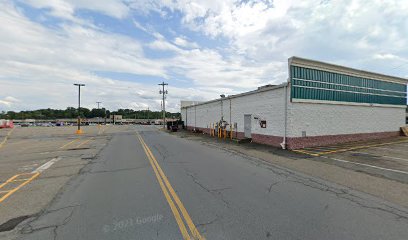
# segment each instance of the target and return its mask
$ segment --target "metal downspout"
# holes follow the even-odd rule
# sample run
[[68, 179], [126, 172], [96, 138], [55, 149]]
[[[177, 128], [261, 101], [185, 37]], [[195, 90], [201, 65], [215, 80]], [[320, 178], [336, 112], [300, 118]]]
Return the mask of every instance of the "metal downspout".
[[286, 145], [287, 131], [287, 106], [288, 108], [287, 100], [288, 96], [287, 92], [287, 88], [288, 84], [286, 84], [284, 88], [285, 93], [284, 102], [284, 131], [283, 142], [281, 144], [282, 149], [286, 149]]

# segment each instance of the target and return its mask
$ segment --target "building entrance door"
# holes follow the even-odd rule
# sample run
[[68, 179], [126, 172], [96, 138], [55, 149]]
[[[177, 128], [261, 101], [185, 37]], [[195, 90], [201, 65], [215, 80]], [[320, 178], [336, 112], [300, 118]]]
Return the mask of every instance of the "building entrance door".
[[251, 115], [249, 114], [245, 114], [244, 117], [244, 136], [247, 138], [251, 138]]

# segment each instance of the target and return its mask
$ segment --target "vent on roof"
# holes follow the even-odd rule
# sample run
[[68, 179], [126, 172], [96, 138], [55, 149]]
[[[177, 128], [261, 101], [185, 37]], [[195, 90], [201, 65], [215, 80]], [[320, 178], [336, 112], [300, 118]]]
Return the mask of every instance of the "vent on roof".
[[272, 84], [268, 84], [263, 86], [258, 87], [258, 90], [270, 87], [277, 86]]

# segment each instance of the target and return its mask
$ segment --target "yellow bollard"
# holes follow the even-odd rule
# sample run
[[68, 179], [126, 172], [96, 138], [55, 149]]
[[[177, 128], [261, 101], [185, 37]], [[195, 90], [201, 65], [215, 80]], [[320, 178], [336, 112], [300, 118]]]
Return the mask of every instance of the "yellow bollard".
[[234, 126], [230, 125], [230, 138], [232, 141], [233, 137], [233, 130], [232, 132], [233, 127]]
[[224, 132], [224, 139], [226, 139], [227, 135], [227, 131], [225, 127]]

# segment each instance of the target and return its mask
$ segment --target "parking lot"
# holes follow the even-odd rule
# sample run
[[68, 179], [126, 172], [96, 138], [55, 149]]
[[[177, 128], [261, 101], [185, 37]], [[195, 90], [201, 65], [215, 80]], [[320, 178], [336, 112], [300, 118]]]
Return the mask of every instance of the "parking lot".
[[80, 135], [75, 134], [76, 127], [67, 127], [17, 127], [13, 129], [0, 129], [0, 232], [7, 230], [11, 223], [6, 223], [14, 218], [24, 216], [29, 216], [38, 212], [47, 204], [49, 203], [62, 186], [66, 184], [72, 176], [77, 175], [82, 168], [91, 161], [106, 144], [110, 138], [112, 134], [128, 128], [128, 126], [83, 126], [84, 134]]
[[354, 142], [343, 144], [309, 148], [293, 151], [300, 154], [305, 154], [316, 160], [338, 165], [367, 173], [384, 177], [401, 182], [408, 183], [408, 137], [397, 137], [388, 139]]

